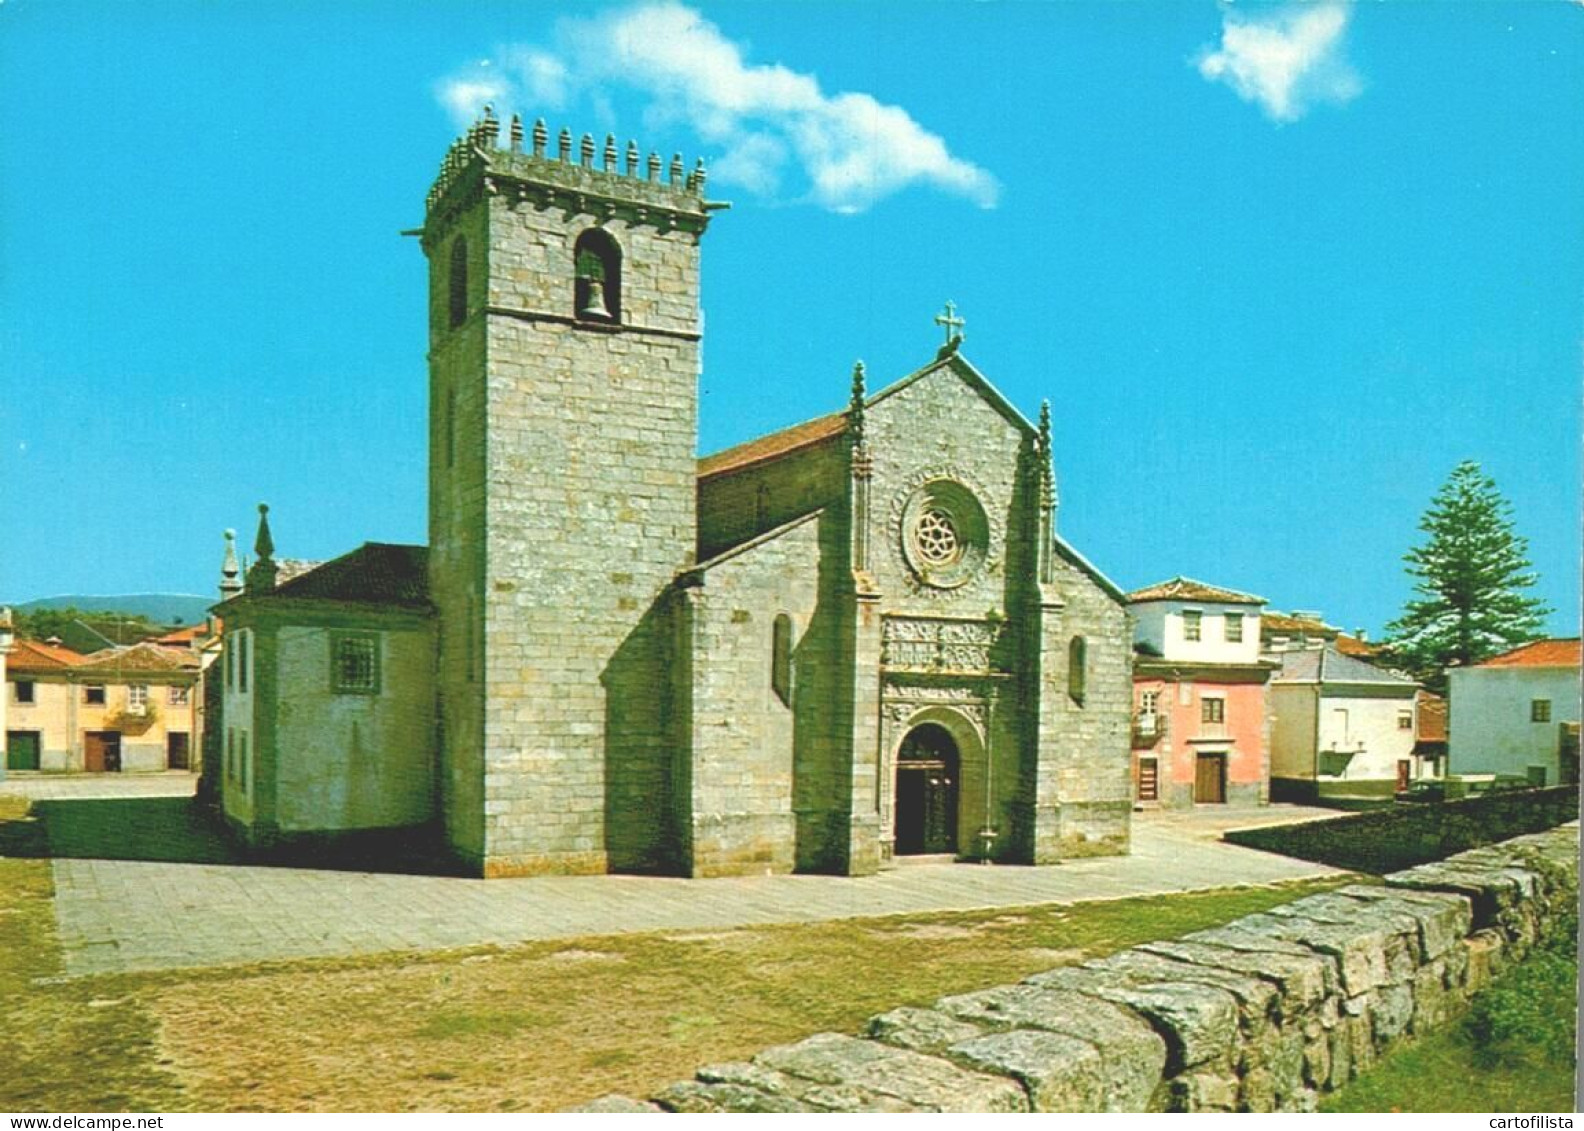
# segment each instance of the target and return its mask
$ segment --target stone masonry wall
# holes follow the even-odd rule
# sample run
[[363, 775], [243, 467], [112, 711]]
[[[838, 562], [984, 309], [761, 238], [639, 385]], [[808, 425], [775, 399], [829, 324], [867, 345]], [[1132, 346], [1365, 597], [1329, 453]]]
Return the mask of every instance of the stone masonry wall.
[[[1059, 555], [1055, 561], [1054, 582], [1066, 605], [1044, 614], [1041, 636], [1037, 778], [1032, 784], [1032, 862], [1041, 864], [1076, 856], [1127, 853], [1133, 792], [1129, 732], [1132, 700], [1131, 635], [1126, 610], [1085, 573]], [[1083, 637], [1087, 670], [1083, 703], [1076, 703], [1069, 693], [1070, 640]]]
[[1232, 843], [1352, 870], [1377, 874], [1435, 860], [1454, 853], [1520, 835], [1550, 828], [1578, 816], [1580, 799], [1577, 786], [1495, 793], [1432, 804], [1402, 804], [1297, 824], [1228, 831], [1224, 838]]
[[644, 1102], [605, 1096], [583, 1110], [709, 1112], [805, 1111], [1086, 1112], [1314, 1110], [1319, 1097], [1359, 1075], [1402, 1038], [1444, 1028], [1497, 971], [1520, 959], [1576, 905], [1578, 890], [1577, 824], [1467, 852], [1388, 876], [1384, 886], [1352, 885], [1172, 940], [1145, 944], [1102, 959], [1034, 975], [1019, 984], [943, 998], [929, 1008], [903, 1008], [872, 1018], [863, 1038], [826, 1033], [760, 1053], [751, 1062], [712, 1065]]
[[818, 603], [819, 527], [812, 517], [701, 572], [701, 584], [691, 590], [691, 635], [684, 645], [691, 656], [691, 876], [792, 872], [795, 862], [793, 703], [801, 690], [794, 679], [786, 702], [772, 688], [773, 628], [778, 616], [787, 615], [791, 627], [789, 661], [794, 672], [801, 667], [799, 653]]

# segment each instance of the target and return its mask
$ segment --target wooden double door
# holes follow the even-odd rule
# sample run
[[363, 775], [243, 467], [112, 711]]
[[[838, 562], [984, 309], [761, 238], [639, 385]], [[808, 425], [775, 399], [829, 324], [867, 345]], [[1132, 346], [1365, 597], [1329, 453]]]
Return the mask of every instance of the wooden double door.
[[1225, 803], [1226, 796], [1227, 755], [1223, 752], [1199, 752], [1196, 756], [1194, 788], [1194, 803]]
[[895, 854], [900, 855], [930, 855], [958, 852], [957, 820], [960, 767], [960, 755], [955, 741], [944, 727], [927, 723], [917, 727], [904, 738], [897, 760], [895, 802]]
[[92, 773], [120, 772], [122, 755], [120, 731], [86, 731], [84, 735], [84, 771]]

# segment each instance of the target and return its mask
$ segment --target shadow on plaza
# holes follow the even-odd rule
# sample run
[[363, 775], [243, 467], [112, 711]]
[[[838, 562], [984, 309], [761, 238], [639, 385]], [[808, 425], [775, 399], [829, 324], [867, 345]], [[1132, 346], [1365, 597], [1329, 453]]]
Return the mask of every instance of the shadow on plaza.
[[0, 820], [0, 857], [93, 859], [246, 866], [272, 866], [348, 871], [435, 875], [464, 875], [432, 829], [383, 831], [336, 839], [335, 843], [308, 842], [275, 848], [266, 853], [248, 850], [226, 837], [213, 817], [192, 797], [156, 797], [148, 798], [106, 798], [35, 801], [25, 816]]

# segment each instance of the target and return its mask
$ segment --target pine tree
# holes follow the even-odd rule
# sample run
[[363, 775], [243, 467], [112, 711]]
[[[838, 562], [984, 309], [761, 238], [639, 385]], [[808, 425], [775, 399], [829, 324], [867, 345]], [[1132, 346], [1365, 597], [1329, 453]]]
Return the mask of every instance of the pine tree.
[[1510, 504], [1476, 462], [1464, 461], [1454, 470], [1421, 519], [1420, 528], [1430, 539], [1403, 557], [1417, 596], [1408, 601], [1400, 618], [1386, 627], [1394, 660], [1419, 677], [1439, 686], [1444, 668], [1476, 662], [1538, 637], [1549, 607], [1525, 593], [1538, 579], [1527, 559], [1527, 541], [1514, 532]]

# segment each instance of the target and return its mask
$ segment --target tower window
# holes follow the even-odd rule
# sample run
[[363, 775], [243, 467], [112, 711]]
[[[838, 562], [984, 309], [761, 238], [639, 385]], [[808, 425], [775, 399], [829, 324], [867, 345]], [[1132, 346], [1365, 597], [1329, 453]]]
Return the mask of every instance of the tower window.
[[465, 321], [468, 313], [468, 263], [467, 246], [465, 238], [458, 236], [451, 246], [448, 281], [449, 293], [449, 328], [456, 329]]
[[606, 230], [588, 229], [579, 236], [574, 249], [575, 283], [574, 312], [577, 319], [615, 323], [621, 321], [621, 248]]
[[1085, 639], [1079, 635], [1071, 639], [1069, 649], [1068, 684], [1069, 696], [1076, 705], [1083, 706], [1086, 697], [1087, 675], [1087, 651]]

